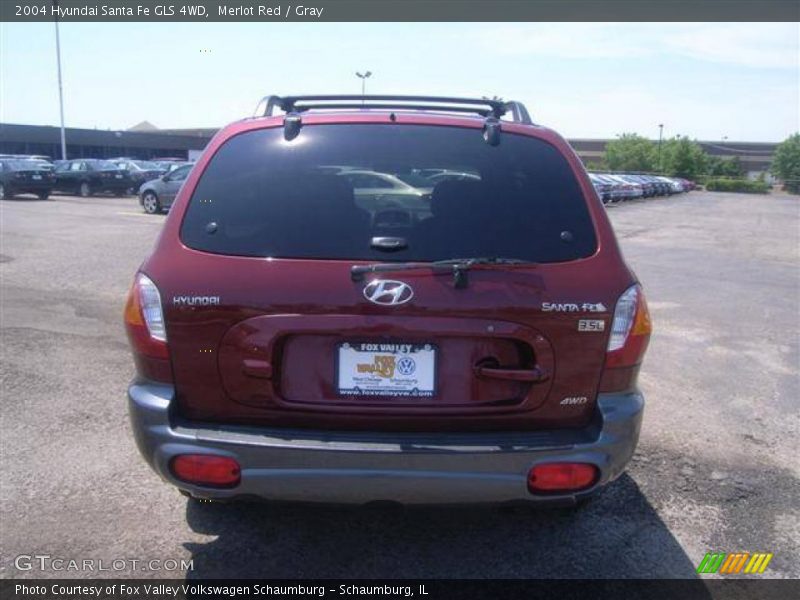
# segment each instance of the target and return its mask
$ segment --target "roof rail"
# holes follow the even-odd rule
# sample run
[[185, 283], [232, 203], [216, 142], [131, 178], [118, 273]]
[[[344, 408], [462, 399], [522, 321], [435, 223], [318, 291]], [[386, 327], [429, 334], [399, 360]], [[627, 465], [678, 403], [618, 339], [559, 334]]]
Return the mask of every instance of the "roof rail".
[[271, 95], [263, 98], [257, 106], [255, 116], [274, 116], [276, 108], [288, 113], [299, 113], [311, 110], [372, 109], [426, 110], [431, 111], [469, 113], [499, 119], [510, 112], [512, 122], [527, 124], [533, 123], [525, 106], [521, 102], [486, 98], [478, 99], [430, 96], [362, 95], [325, 95], [281, 96]]

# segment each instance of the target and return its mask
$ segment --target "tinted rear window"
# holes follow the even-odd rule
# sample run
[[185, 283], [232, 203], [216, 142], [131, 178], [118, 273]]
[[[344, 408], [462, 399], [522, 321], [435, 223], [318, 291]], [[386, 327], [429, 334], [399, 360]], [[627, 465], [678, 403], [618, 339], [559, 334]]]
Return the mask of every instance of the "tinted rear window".
[[118, 170], [122, 168], [114, 163], [109, 161], [103, 160], [93, 160], [91, 161], [87, 161], [87, 164], [92, 168], [96, 170]]
[[41, 170], [44, 166], [43, 162], [30, 159], [14, 159], [5, 161], [8, 166], [13, 170]]
[[[282, 128], [257, 130], [234, 136], [222, 146], [208, 164], [193, 193], [181, 229], [182, 241], [191, 248], [222, 254], [267, 257], [396, 261], [427, 261], [470, 256], [515, 258], [537, 262], [567, 261], [594, 254], [597, 245], [592, 224], [580, 187], [567, 161], [553, 146], [534, 138], [504, 133], [498, 147], [484, 143], [480, 130], [416, 125], [306, 125], [295, 140], [285, 142]], [[402, 237], [407, 247], [389, 252], [372, 246], [374, 237]]]

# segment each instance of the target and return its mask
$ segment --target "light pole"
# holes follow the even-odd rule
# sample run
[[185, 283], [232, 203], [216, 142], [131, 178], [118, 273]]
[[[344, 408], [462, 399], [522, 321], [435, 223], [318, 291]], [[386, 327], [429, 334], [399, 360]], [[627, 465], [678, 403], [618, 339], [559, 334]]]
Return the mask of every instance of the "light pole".
[[365, 95], [365, 90], [366, 80], [372, 75], [371, 71], [367, 71], [363, 74], [360, 72], [356, 72], [356, 76], [361, 79], [362, 93], [362, 105], [364, 101], [363, 98]]
[[[54, 23], [55, 23], [56, 45], [57, 61], [58, 83], [59, 97], [60, 119], [60, 130], [61, 150], [62, 160], [66, 160], [67, 158], [65, 135], [64, 120], [63, 95], [60, 49], [60, 42], [58, 22], [57, 18], [55, 18]], [[53, 6], [57, 8], [57, 0], [53, 0]]]
[[663, 133], [663, 129], [664, 125], [659, 123], [659, 130], [658, 153], [658, 163], [659, 173], [663, 172], [661, 157], [661, 153]]

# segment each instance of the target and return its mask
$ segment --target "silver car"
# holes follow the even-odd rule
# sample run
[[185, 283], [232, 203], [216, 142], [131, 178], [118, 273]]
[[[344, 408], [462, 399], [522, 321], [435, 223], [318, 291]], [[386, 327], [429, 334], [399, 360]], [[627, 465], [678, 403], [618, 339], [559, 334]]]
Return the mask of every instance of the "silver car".
[[140, 186], [138, 195], [140, 203], [147, 214], [154, 214], [159, 213], [170, 208], [177, 194], [192, 168], [193, 164], [187, 164], [177, 168], [170, 172], [165, 174], [159, 178], [146, 182]]

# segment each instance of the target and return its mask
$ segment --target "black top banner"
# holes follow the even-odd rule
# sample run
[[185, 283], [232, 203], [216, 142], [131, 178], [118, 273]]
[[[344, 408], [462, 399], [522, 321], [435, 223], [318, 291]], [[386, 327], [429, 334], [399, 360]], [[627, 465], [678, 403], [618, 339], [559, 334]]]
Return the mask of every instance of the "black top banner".
[[280, 21], [325, 22], [440, 22], [587, 21], [657, 22], [748, 21], [757, 22], [800, 21], [800, 2], [796, 0], [307, 0], [264, 0], [260, 1], [236, 0], [153, 1], [149, 0], [1, 0], [0, 5], [0, 21], [14, 22], [73, 21], [122, 22], [272, 22]]

